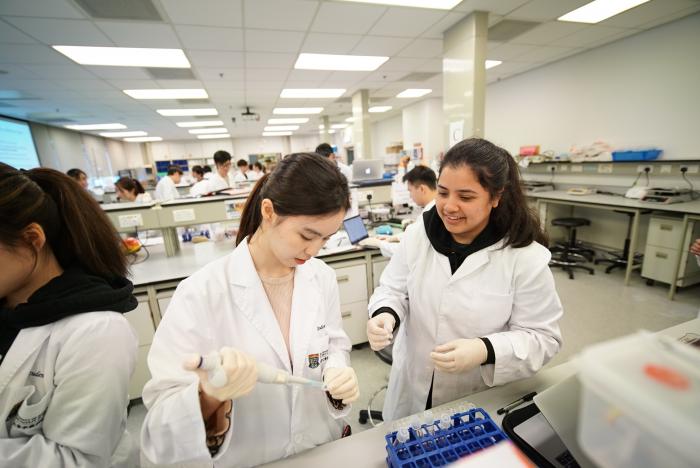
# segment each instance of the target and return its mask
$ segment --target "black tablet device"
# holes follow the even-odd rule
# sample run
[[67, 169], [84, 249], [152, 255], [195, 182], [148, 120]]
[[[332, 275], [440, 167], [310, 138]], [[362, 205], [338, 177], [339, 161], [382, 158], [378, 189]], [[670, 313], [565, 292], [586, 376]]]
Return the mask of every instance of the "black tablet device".
[[364, 239], [369, 237], [368, 232], [360, 216], [358, 215], [346, 219], [342, 222], [345, 230], [348, 235], [350, 242], [354, 245], [360, 241]]

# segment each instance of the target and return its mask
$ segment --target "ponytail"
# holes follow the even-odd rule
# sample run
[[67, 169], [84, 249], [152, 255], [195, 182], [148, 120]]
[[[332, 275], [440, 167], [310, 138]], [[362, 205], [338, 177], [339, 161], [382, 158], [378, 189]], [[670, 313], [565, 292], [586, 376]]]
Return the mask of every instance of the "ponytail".
[[236, 245], [238, 245], [245, 239], [256, 231], [260, 225], [262, 220], [261, 205], [263, 199], [262, 194], [262, 188], [266, 183], [271, 174], [264, 174], [256, 183], [248, 197], [243, 210], [236, 239]]
[[6, 164], [0, 163], [0, 220], [0, 243], [13, 247], [22, 245], [22, 232], [29, 224], [36, 223], [45, 231], [48, 246], [64, 269], [77, 264], [87, 272], [108, 279], [127, 275], [127, 262], [119, 236], [109, 219], [94, 199], [70, 177], [54, 169], [38, 168], [27, 171], [18, 171]]
[[123, 190], [127, 192], [133, 192], [137, 195], [145, 193], [145, 190], [142, 185], [138, 180], [128, 177], [122, 177], [114, 184]]

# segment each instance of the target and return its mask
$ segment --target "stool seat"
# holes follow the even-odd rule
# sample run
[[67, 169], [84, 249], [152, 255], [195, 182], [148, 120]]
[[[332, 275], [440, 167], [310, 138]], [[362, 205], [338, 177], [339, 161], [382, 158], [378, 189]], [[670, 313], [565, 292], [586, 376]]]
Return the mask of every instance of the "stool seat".
[[591, 223], [589, 219], [581, 218], [569, 217], [571, 218], [557, 218], [552, 221], [552, 225], [573, 228], [590, 225]]

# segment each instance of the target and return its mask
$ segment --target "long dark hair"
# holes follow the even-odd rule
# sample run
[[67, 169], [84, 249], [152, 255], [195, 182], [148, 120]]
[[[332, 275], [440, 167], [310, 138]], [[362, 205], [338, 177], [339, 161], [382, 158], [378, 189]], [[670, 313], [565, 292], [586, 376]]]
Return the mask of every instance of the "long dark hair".
[[453, 167], [468, 166], [476, 175], [480, 184], [489, 194], [492, 199], [500, 195], [500, 200], [498, 206], [492, 210], [489, 223], [493, 224], [497, 232], [505, 238], [504, 246], [511, 246], [515, 248], [525, 247], [535, 241], [545, 246], [549, 245], [546, 233], [542, 230], [537, 213], [528, 207], [522, 188], [520, 173], [517, 165], [511, 155], [504, 149], [484, 139], [476, 138], [471, 138], [462, 141], [450, 148], [445, 155], [440, 167], [440, 173], [446, 167]]
[[264, 198], [270, 199], [277, 214], [283, 216], [305, 215], [310, 216], [331, 214], [341, 210], [348, 210], [350, 206], [348, 183], [336, 165], [327, 159], [313, 153], [297, 153], [286, 156], [271, 173], [266, 174], [258, 180], [247, 200], [242, 214], [236, 242], [236, 246], [257, 230], [262, 221], [261, 204]]
[[86, 272], [109, 279], [119, 276], [125, 276], [127, 272], [127, 262], [119, 236], [109, 219], [94, 199], [70, 177], [56, 170], [43, 168], [20, 171], [0, 162], [0, 243], [15, 248], [23, 244], [22, 231], [33, 222], [39, 224], [45, 233], [48, 245], [63, 268], [76, 265], [81, 266]]
[[128, 177], [122, 177], [114, 184], [126, 192], [134, 192], [136, 195], [145, 193], [145, 190], [142, 185], [138, 180]]

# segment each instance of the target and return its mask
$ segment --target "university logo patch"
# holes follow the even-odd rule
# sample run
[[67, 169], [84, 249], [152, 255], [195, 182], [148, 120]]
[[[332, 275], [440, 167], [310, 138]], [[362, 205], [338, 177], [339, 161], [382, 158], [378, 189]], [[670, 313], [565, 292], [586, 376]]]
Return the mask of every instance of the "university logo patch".
[[317, 368], [320, 364], [319, 354], [311, 354], [309, 355], [308, 356], [309, 368], [313, 369]]

